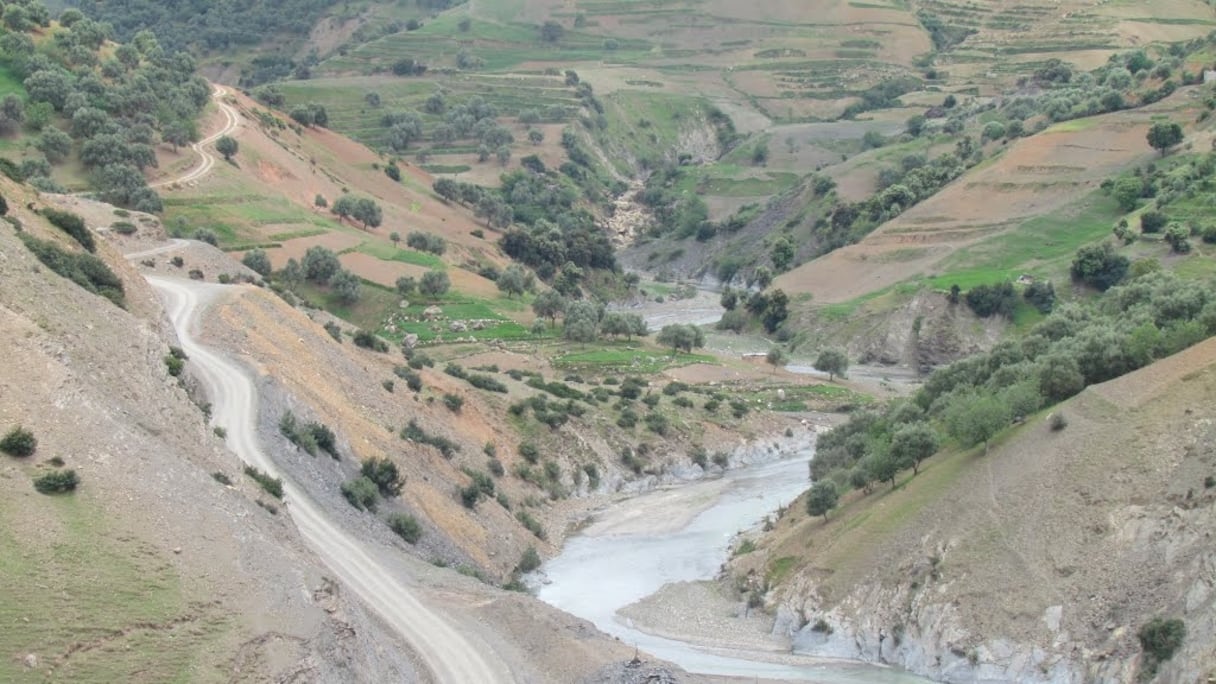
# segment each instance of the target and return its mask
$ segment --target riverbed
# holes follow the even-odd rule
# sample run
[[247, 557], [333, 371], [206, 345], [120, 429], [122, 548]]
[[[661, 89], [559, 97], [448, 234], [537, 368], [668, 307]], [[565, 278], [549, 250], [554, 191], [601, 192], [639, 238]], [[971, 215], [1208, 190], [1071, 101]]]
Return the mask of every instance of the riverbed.
[[853, 663], [810, 658], [779, 649], [780, 640], [775, 637], [767, 648], [749, 639], [746, 647], [726, 633], [714, 643], [697, 645], [647, 632], [619, 613], [622, 609], [650, 596], [669, 584], [709, 580], [717, 575], [728, 554], [730, 542], [737, 533], [761, 523], [765, 517], [791, 502], [808, 487], [808, 464], [813, 452], [806, 450], [779, 460], [730, 471], [721, 478], [649, 492], [614, 504], [597, 513], [593, 522], [567, 540], [561, 553], [542, 566], [537, 597], [551, 605], [594, 623], [599, 629], [655, 657], [675, 663], [692, 673], [831, 683], [863, 682], [894, 683], [927, 681], [898, 671]]

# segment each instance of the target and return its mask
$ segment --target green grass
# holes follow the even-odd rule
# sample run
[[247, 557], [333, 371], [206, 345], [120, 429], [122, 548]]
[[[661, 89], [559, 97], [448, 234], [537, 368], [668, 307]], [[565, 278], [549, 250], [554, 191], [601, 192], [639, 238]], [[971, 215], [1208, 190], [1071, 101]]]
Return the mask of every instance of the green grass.
[[[199, 675], [194, 657], [225, 627], [218, 613], [191, 607], [171, 563], [157, 550], [112, 525], [110, 514], [92, 505], [81, 493], [70, 496], [5, 496], [0, 508], [0, 575], [6, 579], [0, 587], [0, 650], [7, 655], [0, 659], [0, 681], [39, 681], [54, 667], [54, 680], [91, 683], [126, 681], [188, 682]], [[36, 510], [37, 529], [18, 529], [19, 521], [30, 521], [27, 515], [16, 517], [17, 509]], [[40, 676], [35, 677], [20, 661], [26, 653], [38, 654]]]
[[355, 251], [372, 256], [384, 261], [396, 261], [419, 266], [430, 269], [445, 270], [447, 266], [438, 256], [428, 253], [405, 249], [399, 249], [390, 244], [380, 242], [366, 241], [356, 247]]
[[307, 282], [296, 285], [296, 292], [311, 303], [361, 328], [368, 330], [378, 330], [388, 314], [397, 309], [400, 299], [394, 291], [374, 283], [364, 280], [360, 301], [352, 305], [345, 304], [326, 288]]
[[13, 92], [25, 99], [27, 95], [21, 79], [14, 73], [8, 65], [0, 65], [0, 98]]
[[977, 285], [1015, 279], [1024, 272], [1039, 274], [1066, 270], [1077, 248], [1108, 236], [1120, 213], [1114, 200], [1095, 191], [1068, 210], [1029, 220], [1013, 230], [959, 250], [948, 259], [944, 268], [945, 273], [928, 278], [927, 282], [934, 288], [947, 289], [956, 284], [964, 290]]
[[618, 371], [634, 374], [644, 374], [655, 373], [668, 368], [700, 363], [716, 364], [716, 359], [710, 355], [680, 353], [673, 355], [668, 351], [657, 350], [643, 347], [636, 343], [621, 342], [614, 345], [610, 343], [599, 343], [598, 347], [584, 349], [578, 348], [554, 358], [553, 365], [557, 367], [576, 369], [580, 368], [600, 372]]
[[[408, 333], [417, 334], [421, 342], [450, 342], [471, 337], [477, 340], [500, 339], [504, 340], [537, 339], [527, 328], [499, 313], [504, 309], [514, 309], [521, 305], [517, 300], [485, 300], [458, 294], [449, 294], [437, 302], [425, 301], [414, 302], [406, 309], [395, 308], [379, 327], [379, 333], [386, 338], [398, 342]], [[426, 321], [423, 316], [424, 310], [433, 305], [437, 306], [443, 311], [443, 319], [434, 321]], [[452, 332], [449, 326], [452, 321], [464, 321], [468, 327], [465, 332]], [[472, 321], [482, 321], [485, 327], [480, 330], [473, 329]]]
[[[216, 233], [221, 247], [228, 248], [255, 243], [278, 242], [294, 238], [319, 234], [337, 228], [338, 224], [326, 216], [318, 215], [301, 208], [282, 197], [255, 195], [223, 195], [217, 194], [191, 197], [165, 197], [165, 226], [171, 231], [184, 220], [187, 237], [200, 228], [207, 228]], [[273, 234], [266, 228], [271, 226], [275, 227]], [[290, 230], [282, 230], [286, 226], [290, 226]]]

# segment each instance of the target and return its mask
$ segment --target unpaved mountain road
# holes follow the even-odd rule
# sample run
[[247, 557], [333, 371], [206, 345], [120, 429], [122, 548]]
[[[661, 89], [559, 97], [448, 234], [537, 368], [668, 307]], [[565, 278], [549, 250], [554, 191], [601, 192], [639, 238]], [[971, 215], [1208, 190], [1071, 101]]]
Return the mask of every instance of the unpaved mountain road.
[[[302, 536], [338, 578], [414, 648], [436, 682], [449, 683], [492, 684], [514, 681], [504, 665], [494, 667], [481, 656], [490, 649], [484, 644], [470, 642], [445, 619], [427, 607], [377, 559], [377, 554], [337, 525], [289, 479], [283, 477], [286, 507]], [[217, 352], [199, 343], [193, 334], [199, 315], [209, 302], [231, 288], [225, 286], [148, 275], [146, 280], [162, 295], [168, 315], [197, 376], [211, 401], [215, 424], [225, 426], [227, 446], [246, 463], [276, 477], [282, 477], [259, 445], [256, 433], [256, 389], [244, 369]]]
[[210, 173], [217, 159], [206, 148], [221, 137], [232, 134], [239, 124], [239, 116], [235, 109], [223, 101], [228, 92], [225, 87], [216, 85], [212, 97], [225, 118], [225, 123], [220, 129], [204, 139], [192, 144], [191, 147], [200, 158], [200, 164], [177, 177], [163, 180], [150, 184], [149, 187], [158, 188], [170, 185], [186, 183], [200, 179]]

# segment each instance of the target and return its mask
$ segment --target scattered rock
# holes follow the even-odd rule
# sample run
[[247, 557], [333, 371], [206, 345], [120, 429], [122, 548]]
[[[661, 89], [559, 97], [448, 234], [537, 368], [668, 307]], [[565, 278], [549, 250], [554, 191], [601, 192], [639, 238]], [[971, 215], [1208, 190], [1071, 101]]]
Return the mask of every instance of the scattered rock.
[[403, 346], [409, 349], [413, 349], [418, 344], [419, 338], [417, 334], [409, 333], [404, 336], [403, 341]]
[[432, 305], [423, 310], [423, 316], [428, 320], [434, 320], [442, 315], [442, 310], [439, 306]]
[[36, 669], [38, 666], [38, 659], [37, 655], [33, 653], [29, 653], [24, 656], [23, 661], [24, 666], [29, 669]]
[[458, 333], [467, 331], [467, 326], [464, 322], [460, 321], [452, 321], [449, 325], [450, 331]]

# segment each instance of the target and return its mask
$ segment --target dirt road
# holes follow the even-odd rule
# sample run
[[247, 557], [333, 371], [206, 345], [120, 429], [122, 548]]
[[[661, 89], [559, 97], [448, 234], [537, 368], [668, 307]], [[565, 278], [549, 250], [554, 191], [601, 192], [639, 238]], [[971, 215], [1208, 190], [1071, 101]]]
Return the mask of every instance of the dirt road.
[[[366, 546], [336, 524], [290, 480], [283, 478], [287, 509], [303, 537], [338, 578], [414, 648], [437, 682], [492, 684], [513, 681], [505, 666], [495, 667], [481, 655], [490, 651], [486, 643], [471, 643], [440, 615], [423, 605], [413, 593], [381, 564], [375, 550]], [[224, 286], [148, 275], [147, 280], [163, 297], [166, 310], [197, 376], [212, 402], [214, 422], [227, 428], [226, 445], [246, 463], [277, 477], [283, 477], [259, 446], [256, 434], [256, 390], [243, 368], [201, 344], [193, 337], [198, 315], [212, 299], [227, 290]]]
[[221, 137], [233, 133], [239, 124], [239, 117], [236, 110], [223, 101], [223, 97], [227, 95], [227, 88], [216, 85], [212, 96], [225, 118], [225, 122], [221, 129], [209, 136], [195, 143], [191, 147], [199, 156], [201, 161], [199, 165], [179, 176], [150, 184], [153, 189], [175, 184], [188, 183], [199, 179], [208, 174], [216, 163], [216, 159], [206, 148]]

